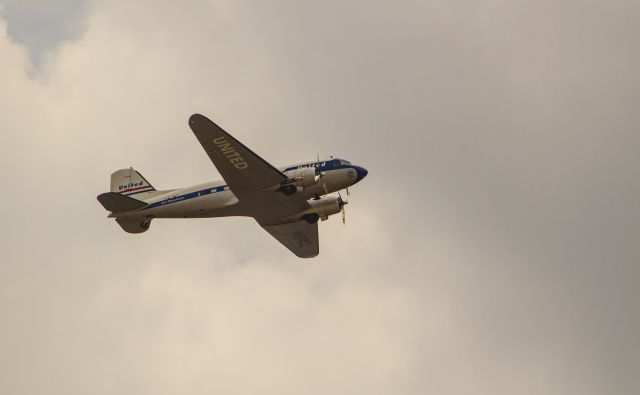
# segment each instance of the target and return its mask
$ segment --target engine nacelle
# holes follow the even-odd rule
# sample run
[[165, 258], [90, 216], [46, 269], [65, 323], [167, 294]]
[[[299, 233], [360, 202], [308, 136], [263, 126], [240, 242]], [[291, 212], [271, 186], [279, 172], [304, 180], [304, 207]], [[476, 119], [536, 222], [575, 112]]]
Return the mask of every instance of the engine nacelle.
[[341, 198], [337, 197], [326, 197], [320, 199], [308, 201], [311, 207], [305, 211], [305, 215], [308, 214], [317, 214], [323, 221], [327, 219], [331, 215], [340, 213], [345, 202], [343, 202]]
[[316, 173], [316, 168], [300, 168], [298, 169], [290, 170], [285, 173], [289, 178], [289, 179], [294, 181], [290, 184], [296, 186], [296, 188], [300, 190], [316, 185], [319, 177]]

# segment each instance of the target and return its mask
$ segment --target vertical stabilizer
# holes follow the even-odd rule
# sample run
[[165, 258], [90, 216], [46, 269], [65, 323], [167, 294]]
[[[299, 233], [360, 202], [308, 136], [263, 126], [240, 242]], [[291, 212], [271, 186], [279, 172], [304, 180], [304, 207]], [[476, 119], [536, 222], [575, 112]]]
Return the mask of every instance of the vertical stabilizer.
[[157, 191], [139, 172], [132, 168], [127, 169], [122, 169], [115, 172], [111, 175], [111, 191], [126, 196], [133, 196], [149, 192]]

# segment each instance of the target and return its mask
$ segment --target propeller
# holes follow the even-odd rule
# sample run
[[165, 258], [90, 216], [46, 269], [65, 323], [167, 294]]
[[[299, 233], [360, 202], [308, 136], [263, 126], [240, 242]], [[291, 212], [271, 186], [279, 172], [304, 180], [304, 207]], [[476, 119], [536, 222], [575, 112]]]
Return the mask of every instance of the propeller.
[[344, 207], [345, 205], [349, 203], [348, 200], [344, 200], [341, 195], [339, 191], [338, 192], [338, 196], [339, 198], [338, 203], [341, 209], [342, 219], [343, 224], [346, 225], [346, 211]]
[[341, 211], [342, 215], [343, 226], [344, 225], [346, 225], [346, 212], [344, 208], [344, 205]]
[[328, 189], [325, 182], [324, 181], [324, 173], [320, 171], [320, 164], [319, 153], [317, 153], [317, 160], [315, 170], [317, 178], [317, 182], [321, 182], [326, 195], [327, 193], [328, 195]]

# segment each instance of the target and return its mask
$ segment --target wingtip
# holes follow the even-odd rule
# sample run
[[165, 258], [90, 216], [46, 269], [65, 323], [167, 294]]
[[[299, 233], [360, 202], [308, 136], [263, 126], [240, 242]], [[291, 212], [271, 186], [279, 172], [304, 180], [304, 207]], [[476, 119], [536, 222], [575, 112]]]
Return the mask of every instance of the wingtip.
[[309, 259], [317, 257], [319, 255], [319, 251], [312, 251], [310, 252], [294, 252], [294, 254], [300, 258], [307, 259]]
[[192, 125], [198, 122], [203, 121], [210, 121], [210, 119], [203, 115], [198, 113], [195, 113], [191, 115], [189, 119], [189, 124]]

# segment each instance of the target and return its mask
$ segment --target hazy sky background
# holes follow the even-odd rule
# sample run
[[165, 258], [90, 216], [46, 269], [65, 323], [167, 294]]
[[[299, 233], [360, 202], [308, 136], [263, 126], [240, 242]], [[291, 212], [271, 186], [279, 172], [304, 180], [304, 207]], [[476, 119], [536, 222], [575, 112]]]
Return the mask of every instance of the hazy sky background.
[[[0, 0], [0, 175], [4, 211], [0, 241], [0, 393], [5, 394], [394, 394], [636, 394], [640, 392], [640, 54], [640, 2], [632, 0], [489, 1], [235, 1], [193, 0], [34, 1]], [[332, 154], [368, 168], [369, 176], [352, 190], [345, 228], [336, 216], [320, 225], [321, 254], [311, 261], [298, 259], [249, 219], [155, 220], [145, 235], [125, 234], [94, 198], [108, 189], [110, 172], [133, 165], [157, 188], [179, 187], [220, 178], [186, 124], [194, 111], [209, 116], [272, 163], [280, 165]]]

